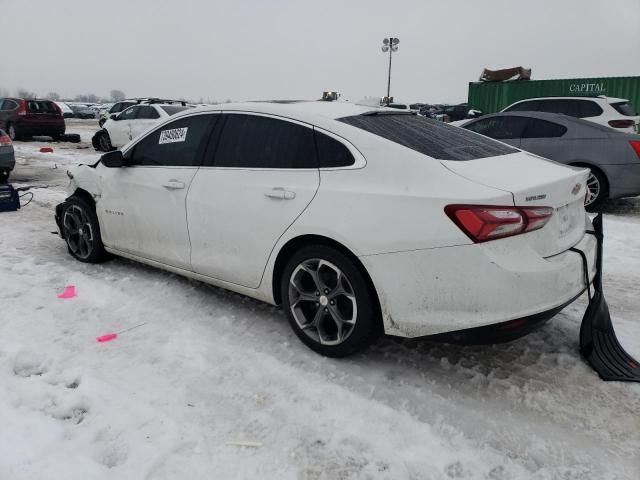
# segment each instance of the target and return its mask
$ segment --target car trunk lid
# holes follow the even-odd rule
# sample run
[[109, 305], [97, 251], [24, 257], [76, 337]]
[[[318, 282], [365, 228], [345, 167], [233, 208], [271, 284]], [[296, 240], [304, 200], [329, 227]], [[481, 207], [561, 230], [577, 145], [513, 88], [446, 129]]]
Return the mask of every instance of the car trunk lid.
[[522, 234], [528, 236], [532, 248], [545, 258], [562, 252], [575, 245], [582, 239], [586, 228], [584, 205], [588, 170], [565, 166], [525, 152], [519, 152], [514, 154], [484, 158], [468, 161], [440, 161], [444, 166], [453, 172], [472, 181], [511, 193], [515, 206], [525, 207], [534, 206], [545, 206], [554, 208], [554, 214], [545, 227], [537, 231]]

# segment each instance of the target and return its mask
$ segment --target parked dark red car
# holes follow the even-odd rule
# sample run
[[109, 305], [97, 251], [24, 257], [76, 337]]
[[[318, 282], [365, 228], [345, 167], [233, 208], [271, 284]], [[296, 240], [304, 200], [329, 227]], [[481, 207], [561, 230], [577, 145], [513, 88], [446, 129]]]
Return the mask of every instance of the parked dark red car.
[[26, 137], [35, 136], [49, 136], [56, 140], [60, 138], [65, 132], [65, 122], [60, 108], [53, 101], [36, 99], [2, 98], [0, 101], [0, 128], [6, 131], [9, 137], [13, 140]]

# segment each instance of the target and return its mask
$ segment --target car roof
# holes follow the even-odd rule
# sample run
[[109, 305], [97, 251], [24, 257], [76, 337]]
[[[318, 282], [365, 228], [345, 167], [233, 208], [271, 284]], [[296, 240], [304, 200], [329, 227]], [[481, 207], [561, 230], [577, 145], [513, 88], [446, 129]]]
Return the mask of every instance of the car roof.
[[611, 103], [628, 102], [628, 99], [619, 98], [611, 97], [601, 95], [599, 96], [556, 96], [538, 97], [528, 98], [516, 101], [511, 104], [512, 105], [528, 101], [549, 100], [549, 99], [556, 100], [602, 100]]
[[230, 103], [190, 108], [189, 113], [199, 112], [232, 111], [242, 111], [267, 114], [286, 117], [307, 123], [314, 123], [318, 121], [336, 120], [343, 117], [352, 116], [374, 111], [390, 111], [398, 114], [397, 110], [378, 107], [364, 106], [346, 102], [308, 101], [276, 102], [269, 101], [265, 102], [252, 102]]

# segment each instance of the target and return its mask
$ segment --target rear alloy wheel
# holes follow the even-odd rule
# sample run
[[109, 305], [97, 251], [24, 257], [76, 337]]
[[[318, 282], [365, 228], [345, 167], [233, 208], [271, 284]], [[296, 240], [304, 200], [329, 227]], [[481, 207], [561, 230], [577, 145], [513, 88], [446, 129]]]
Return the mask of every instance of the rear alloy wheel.
[[99, 149], [105, 152], [109, 152], [113, 150], [113, 146], [112, 146], [108, 132], [104, 131], [98, 138]]
[[320, 354], [333, 357], [340, 357], [348, 355], [365, 348], [375, 339], [379, 324], [375, 298], [362, 272], [350, 259], [337, 250], [326, 246], [304, 247], [293, 255], [285, 268], [281, 288], [284, 309], [295, 333], [305, 344]]
[[99, 224], [94, 208], [87, 203], [84, 199], [78, 196], [72, 196], [67, 200], [62, 213], [61, 227], [64, 238], [67, 244], [69, 253], [75, 258], [80, 261], [88, 263], [98, 263], [106, 260], [107, 254], [101, 240]]
[[606, 180], [600, 172], [593, 170], [592, 169], [587, 180], [587, 192], [585, 198], [585, 208], [590, 211], [592, 211], [599, 207], [607, 198], [607, 189], [608, 189]]

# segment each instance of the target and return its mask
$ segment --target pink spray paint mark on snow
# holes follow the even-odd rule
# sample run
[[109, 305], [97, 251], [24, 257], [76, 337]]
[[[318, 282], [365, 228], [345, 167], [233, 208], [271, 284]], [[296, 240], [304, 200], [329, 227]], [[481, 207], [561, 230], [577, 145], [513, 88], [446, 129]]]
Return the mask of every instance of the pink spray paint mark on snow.
[[110, 333], [103, 335], [96, 338], [97, 342], [104, 343], [115, 339], [119, 335], [116, 333]]
[[57, 298], [64, 299], [68, 299], [76, 297], [76, 293], [75, 286], [71, 285], [70, 286], [66, 286], [63, 292], [64, 293], [59, 294]]

